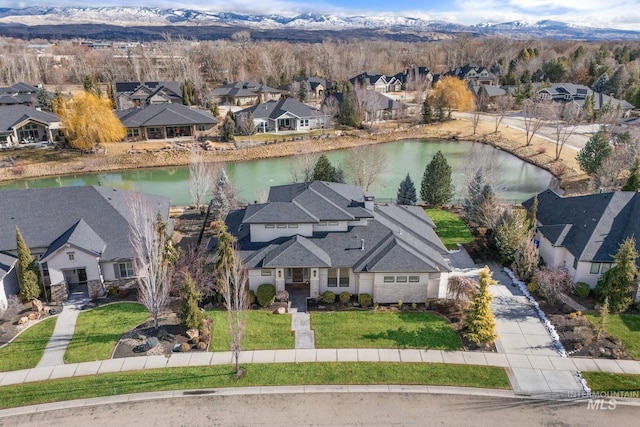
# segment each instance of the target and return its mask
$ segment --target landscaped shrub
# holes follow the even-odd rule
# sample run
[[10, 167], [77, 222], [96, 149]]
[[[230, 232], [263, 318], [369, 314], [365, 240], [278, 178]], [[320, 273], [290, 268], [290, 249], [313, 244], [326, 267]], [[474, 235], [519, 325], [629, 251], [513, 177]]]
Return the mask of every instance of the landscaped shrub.
[[344, 291], [346, 292], [341, 292], [339, 295], [339, 299], [342, 304], [346, 304], [350, 302], [351, 295], [349, 294], [351, 293]]
[[535, 281], [530, 281], [527, 285], [527, 291], [530, 293], [540, 293], [540, 289], [538, 285]]
[[180, 345], [179, 350], [181, 352], [187, 352], [191, 350], [191, 346], [189, 343], [185, 342]]
[[335, 302], [336, 296], [332, 291], [326, 290], [322, 295], [322, 301], [327, 304], [331, 304]]
[[255, 291], [251, 290], [249, 290], [249, 303], [252, 305], [256, 303], [257, 301], [257, 299]]
[[361, 293], [363, 294], [359, 294], [358, 299], [359, 304], [364, 308], [365, 308], [369, 307], [372, 303], [372, 296], [366, 293]]
[[576, 296], [583, 298], [587, 298], [590, 294], [591, 290], [590, 286], [586, 283], [582, 282], [578, 282], [575, 287], [574, 292]]
[[258, 302], [260, 306], [265, 307], [270, 305], [274, 303], [276, 294], [276, 290], [274, 285], [270, 284], [263, 284], [258, 287], [256, 295]]
[[118, 294], [118, 288], [115, 286], [110, 286], [108, 289], [107, 294], [109, 297], [113, 297]]

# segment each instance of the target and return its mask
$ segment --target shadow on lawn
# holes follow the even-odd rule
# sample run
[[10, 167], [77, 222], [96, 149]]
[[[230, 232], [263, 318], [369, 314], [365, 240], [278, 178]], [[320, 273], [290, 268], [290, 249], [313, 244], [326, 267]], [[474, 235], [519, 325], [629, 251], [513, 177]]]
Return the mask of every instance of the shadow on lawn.
[[425, 327], [413, 330], [409, 330], [401, 327], [397, 329], [384, 331], [376, 334], [367, 334], [363, 335], [363, 339], [374, 341], [385, 340], [394, 342], [394, 347], [401, 348], [426, 348], [444, 350], [457, 350], [461, 348], [461, 342], [456, 332], [444, 327], [437, 328], [429, 327]]

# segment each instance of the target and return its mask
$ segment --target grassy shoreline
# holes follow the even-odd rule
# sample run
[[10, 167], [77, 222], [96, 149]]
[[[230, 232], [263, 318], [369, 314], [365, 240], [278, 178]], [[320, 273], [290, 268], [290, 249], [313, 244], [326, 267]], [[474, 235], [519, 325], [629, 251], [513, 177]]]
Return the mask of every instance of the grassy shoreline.
[[[205, 152], [205, 160], [212, 162], [232, 162], [248, 160], [292, 156], [308, 152], [317, 153], [354, 147], [410, 139], [456, 139], [488, 144], [508, 152], [525, 161], [558, 175], [557, 164], [553, 159], [553, 144], [537, 137], [530, 146], [526, 146], [525, 135], [516, 130], [504, 127], [496, 134], [488, 123], [479, 123], [476, 134], [472, 133], [471, 122], [464, 120], [452, 120], [441, 124], [380, 128], [378, 133], [370, 133], [364, 129], [345, 132], [339, 137], [289, 141], [244, 148], [244, 143], [239, 141], [237, 149]], [[21, 166], [17, 172], [11, 167], [0, 168], [0, 182], [41, 177], [171, 166], [184, 166], [190, 163], [189, 151], [166, 150], [167, 142], [116, 143], [105, 146], [107, 153], [86, 155], [65, 151], [50, 151], [43, 155], [43, 150], [32, 149], [32, 153], [17, 150], [0, 152], [5, 157], [20, 157]], [[566, 170], [562, 177], [562, 185], [568, 193], [583, 192], [586, 185], [586, 175], [580, 172], [573, 151], [564, 149], [561, 159]]]

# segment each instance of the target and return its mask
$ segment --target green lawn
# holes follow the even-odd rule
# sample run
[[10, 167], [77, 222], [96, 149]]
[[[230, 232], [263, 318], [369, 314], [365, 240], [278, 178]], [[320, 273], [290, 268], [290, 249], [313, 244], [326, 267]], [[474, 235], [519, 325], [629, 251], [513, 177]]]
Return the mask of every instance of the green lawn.
[[386, 312], [344, 311], [345, 312], [311, 313], [311, 327], [315, 332], [315, 342], [317, 348], [428, 348], [435, 349], [456, 350], [461, 347], [459, 336], [446, 319], [433, 313]]
[[457, 243], [468, 243], [473, 241], [473, 236], [464, 222], [456, 215], [446, 210], [438, 209], [425, 209], [426, 213], [433, 221], [437, 227], [436, 232], [448, 249], [457, 249]]
[[618, 374], [602, 372], [582, 372], [583, 377], [585, 378], [589, 386], [593, 392], [626, 392], [633, 391], [638, 393], [640, 397], [640, 375], [622, 374]]
[[46, 346], [53, 332], [57, 318], [51, 317], [40, 322], [30, 327], [16, 338], [13, 342], [0, 349], [0, 372], [33, 368], [38, 364], [43, 355]]
[[[294, 334], [291, 330], [291, 317], [288, 315], [278, 315], [267, 311], [257, 310], [251, 310], [247, 312], [246, 327], [242, 344], [242, 348], [246, 350], [277, 349], [295, 349], [295, 338]], [[207, 311], [206, 314], [213, 320], [212, 333], [212, 342], [210, 346], [210, 351], [228, 351], [230, 348], [230, 336], [226, 311]]]
[[116, 344], [123, 334], [146, 320], [149, 316], [147, 309], [139, 303], [117, 303], [96, 308], [79, 314], [74, 335], [65, 353], [64, 358], [65, 363], [73, 363], [109, 359]]
[[[613, 314], [609, 315], [606, 325], [606, 331], [611, 335], [619, 339], [624, 345], [630, 356], [637, 360], [640, 360], [640, 315], [628, 314]], [[586, 317], [597, 327], [600, 323], [600, 317], [594, 314], [587, 314]]]
[[171, 368], [96, 375], [0, 387], [0, 409], [65, 400], [155, 391], [232, 387], [299, 385], [366, 384], [446, 385], [503, 389], [510, 389], [505, 369], [493, 367], [415, 363], [291, 363], [287, 364], [255, 364], [243, 366], [248, 372], [241, 380], [235, 380], [230, 365], [187, 368]]

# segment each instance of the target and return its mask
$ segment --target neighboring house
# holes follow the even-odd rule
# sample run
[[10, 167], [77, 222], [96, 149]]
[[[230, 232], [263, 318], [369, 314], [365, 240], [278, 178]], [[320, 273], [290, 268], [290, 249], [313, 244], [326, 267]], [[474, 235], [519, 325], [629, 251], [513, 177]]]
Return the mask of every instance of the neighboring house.
[[619, 100], [613, 97], [594, 91], [586, 86], [572, 83], [555, 83], [550, 86], [537, 90], [537, 97], [542, 100], [549, 100], [559, 102], [571, 103], [579, 108], [583, 108], [588, 97], [592, 97], [594, 104], [594, 110], [597, 111], [607, 106], [612, 109], [621, 109], [624, 115], [628, 115], [630, 111], [636, 107], [624, 100]]
[[[422, 87], [423, 89], [427, 89], [431, 88], [434, 76], [427, 67], [416, 67], [412, 68], [409, 68], [393, 76], [393, 89], [390, 91], [398, 91], [402, 90], [409, 91], [415, 91], [418, 87]], [[391, 79], [388, 76], [387, 79]]]
[[38, 106], [38, 94], [40, 87], [20, 82], [8, 87], [0, 87], [0, 106], [9, 105], [14, 105], [19, 104], [34, 107]]
[[212, 95], [220, 104], [229, 105], [237, 105], [239, 106], [266, 102], [270, 100], [280, 99], [281, 91], [254, 81], [241, 81], [225, 85], [212, 91]]
[[499, 81], [498, 77], [486, 68], [473, 63], [470, 63], [460, 67], [452, 69], [444, 74], [446, 76], [453, 76], [469, 82], [474, 86], [481, 85], [497, 86]]
[[41, 111], [35, 108], [25, 105], [0, 106], [0, 144], [5, 144], [12, 145], [20, 143], [43, 141], [48, 141], [52, 142], [63, 137], [61, 130], [61, 125], [60, 118], [56, 115], [52, 113]]
[[276, 133], [284, 131], [290, 131], [303, 132], [318, 128], [323, 128], [325, 123], [326, 116], [320, 111], [292, 98], [286, 98], [277, 101], [273, 100], [250, 107], [235, 113], [236, 118], [243, 115], [251, 114], [253, 118], [253, 122], [258, 132], [271, 133]]
[[494, 108], [496, 100], [502, 97], [507, 96], [507, 91], [499, 86], [487, 85], [470, 85], [470, 88], [476, 97], [478, 103], [484, 111], [490, 111]]
[[[566, 267], [573, 281], [588, 283], [593, 289], [603, 273], [613, 266], [613, 257], [616, 253], [620, 244], [628, 237], [636, 237], [636, 247], [640, 252], [640, 192], [612, 192], [569, 197], [561, 197], [550, 189], [538, 194], [537, 223], [534, 239], [539, 246], [540, 256], [550, 265]], [[533, 198], [522, 203], [529, 210], [533, 203]], [[640, 294], [636, 293], [636, 301], [640, 298]], [[640, 267], [640, 259], [636, 260]]]
[[407, 108], [406, 104], [392, 99], [376, 91], [368, 91], [356, 94], [361, 109], [365, 114], [365, 122], [374, 122], [386, 120], [393, 120], [407, 117], [406, 116]]
[[334, 85], [331, 81], [318, 77], [298, 77], [290, 84], [282, 87], [281, 89], [289, 94], [289, 96], [298, 99], [301, 88], [301, 86], [306, 86], [307, 92], [307, 101], [322, 101], [328, 93], [333, 90]]
[[[446, 296], [449, 271], [448, 252], [434, 231], [435, 226], [420, 206], [374, 205], [374, 196], [357, 186], [318, 181], [271, 187], [267, 202], [232, 211], [226, 218], [228, 230], [237, 237], [240, 252], [244, 265], [248, 269], [249, 287], [255, 291], [260, 284], [271, 283], [279, 290], [294, 288], [301, 289], [309, 297], [317, 297], [327, 290], [355, 294], [368, 293], [377, 303], [393, 303], [399, 300], [409, 303], [420, 303], [429, 298], [441, 298]], [[215, 252], [216, 240], [212, 239], [207, 250]]]
[[180, 83], [173, 81], [152, 81], [148, 82], [115, 82], [115, 94], [117, 109], [122, 110], [134, 107], [142, 107], [148, 105], [154, 104], [173, 103], [182, 104], [182, 92]]
[[[360, 74], [348, 80], [352, 85], [354, 89], [363, 88], [367, 90], [376, 91], [376, 92], [385, 93], [390, 91], [390, 83], [387, 76], [377, 73], [367, 71]], [[394, 77], [390, 78], [395, 81]]]
[[12, 295], [17, 295], [19, 291], [19, 287], [17, 273], [17, 257], [8, 253], [0, 252], [0, 314], [8, 307], [8, 297]]
[[[103, 294], [107, 286], [128, 286], [135, 282], [133, 263], [133, 250], [129, 238], [129, 231], [133, 221], [131, 208], [134, 192], [103, 187], [81, 186], [69, 187], [1, 191], [0, 216], [0, 252], [16, 255], [16, 226], [20, 230], [27, 245], [38, 262], [43, 283], [51, 290], [52, 300], [65, 300], [70, 284], [87, 288], [90, 294]], [[143, 200], [151, 204], [167, 221], [169, 210], [169, 198], [161, 196], [142, 194]]]
[[218, 122], [210, 112], [185, 106], [181, 104], [167, 103], [163, 104], [154, 104], [143, 107], [136, 107], [116, 112], [118, 117], [127, 130], [126, 141], [169, 139], [191, 137], [203, 135], [212, 129]]

